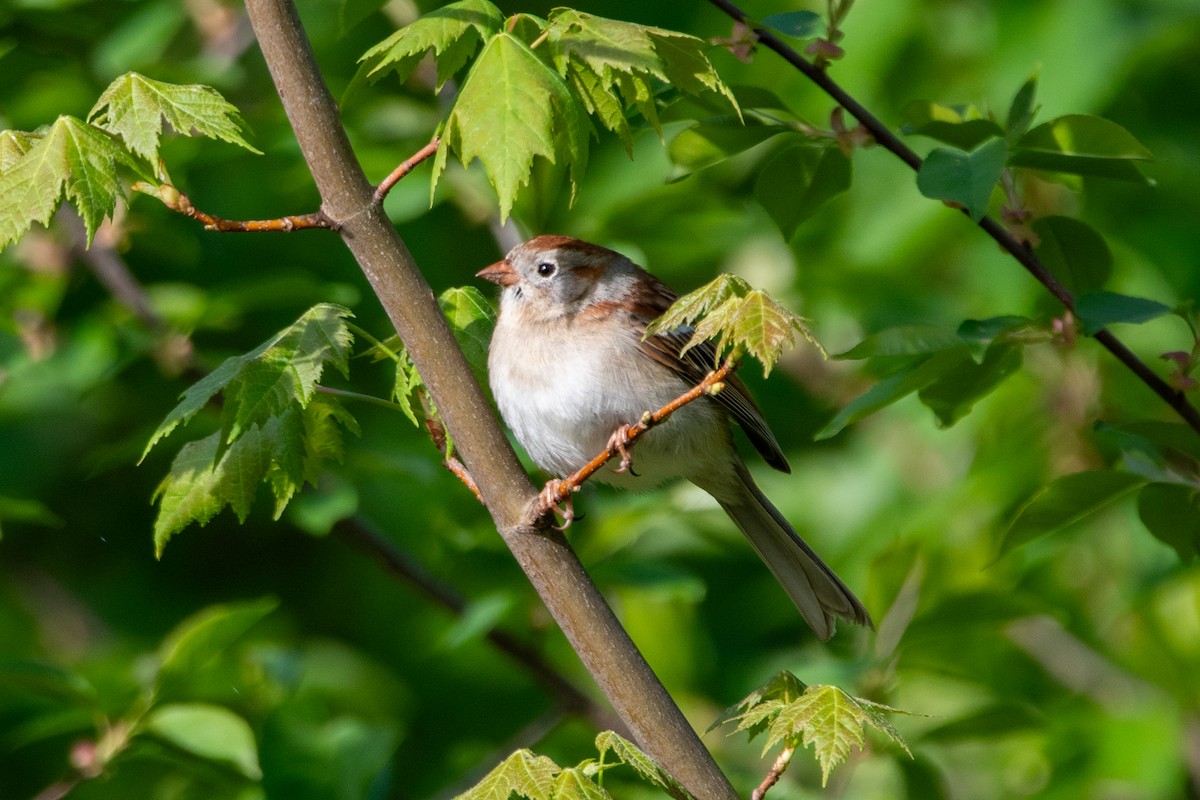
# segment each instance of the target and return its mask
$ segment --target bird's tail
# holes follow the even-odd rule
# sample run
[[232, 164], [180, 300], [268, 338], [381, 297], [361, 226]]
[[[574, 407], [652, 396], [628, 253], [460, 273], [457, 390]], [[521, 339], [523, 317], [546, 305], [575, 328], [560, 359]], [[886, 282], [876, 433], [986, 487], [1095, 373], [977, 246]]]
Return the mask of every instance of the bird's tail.
[[742, 531], [800, 611], [806, 621], [821, 639], [829, 639], [833, 635], [835, 619], [841, 617], [868, 627], [873, 626], [869, 613], [851, 591], [802, 539], [756, 485], [744, 464], [738, 463], [737, 471], [741, 486], [735, 498], [726, 488], [718, 502]]

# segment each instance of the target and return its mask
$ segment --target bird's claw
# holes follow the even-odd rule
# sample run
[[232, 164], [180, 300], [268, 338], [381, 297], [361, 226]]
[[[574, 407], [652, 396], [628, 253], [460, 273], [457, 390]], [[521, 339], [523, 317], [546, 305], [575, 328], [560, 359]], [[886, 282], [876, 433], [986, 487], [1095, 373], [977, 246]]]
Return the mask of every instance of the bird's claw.
[[565, 531], [575, 519], [575, 514], [573, 506], [573, 492], [577, 491], [578, 487], [565, 480], [553, 479], [548, 481], [539, 496], [542, 512], [552, 511], [562, 517], [562, 524], [550, 526], [559, 531]]
[[630, 426], [623, 424], [616, 429], [610, 437], [607, 445], [607, 449], [616, 451], [620, 456], [620, 464], [612, 471], [619, 474], [627, 472], [634, 477], [638, 477], [632, 466], [632, 453], [630, 449], [631, 444], [629, 436]]

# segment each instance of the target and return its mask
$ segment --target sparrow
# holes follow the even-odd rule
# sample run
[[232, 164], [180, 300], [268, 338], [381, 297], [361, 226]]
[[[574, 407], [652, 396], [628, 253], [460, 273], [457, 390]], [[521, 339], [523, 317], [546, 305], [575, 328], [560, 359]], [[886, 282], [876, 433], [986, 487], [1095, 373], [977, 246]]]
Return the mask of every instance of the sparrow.
[[[626, 257], [610, 249], [567, 236], [542, 235], [514, 247], [504, 259], [481, 270], [478, 276], [501, 286], [499, 312], [489, 348], [488, 382], [502, 417], [535, 464], [555, 476], [569, 476], [612, 443], [620, 447], [622, 430], [695, 386], [715, 367], [716, 353], [712, 342], [702, 342], [683, 352], [693, 335], [687, 326], [645, 338], [646, 327], [677, 299], [674, 291]], [[636, 467], [632, 470], [625, 452], [621, 465], [601, 470], [595, 478], [619, 487], [645, 491], [671, 479], [684, 478], [712, 496], [746, 537], [820, 639], [832, 637], [838, 616], [871, 627], [870, 614], [852, 592], [804, 541], [758, 487], [733, 444], [730, 420], [736, 421], [764, 460], [776, 470], [791, 472], [786, 456], [743, 382], [731, 375], [722, 391], [689, 403], [638, 441]]]

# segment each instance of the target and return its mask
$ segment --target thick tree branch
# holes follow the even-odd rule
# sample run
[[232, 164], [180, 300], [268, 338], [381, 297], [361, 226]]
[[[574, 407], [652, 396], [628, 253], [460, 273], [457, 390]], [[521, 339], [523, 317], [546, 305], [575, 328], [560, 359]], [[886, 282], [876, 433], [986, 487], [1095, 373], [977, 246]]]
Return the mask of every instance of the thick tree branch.
[[[775, 52], [818, 86], [861, 123], [877, 143], [894, 154], [914, 170], [919, 170], [923, 160], [893, 132], [833, 80], [823, 68], [805, 58], [767, 29], [756, 27], [753, 31], [762, 45]], [[1092, 336], [1179, 414], [1190, 427], [1200, 433], [1200, 413], [1185, 396], [1152, 370], [1109, 331], [1101, 330]], [[997, 220], [986, 216], [977, 224], [1009, 253], [1065, 307], [1074, 313], [1075, 303], [1073, 296], [1049, 271], [1029, 246], [1017, 241]], [[708, 0], [716, 7], [735, 20], [750, 26], [755, 25], [738, 6], [728, 0]]]
[[323, 212], [339, 226], [338, 231], [373, 287], [424, 380], [501, 535], [580, 658], [643, 748], [700, 800], [727, 800], [737, 795], [642, 657], [565, 541], [524, 516], [534, 492], [443, 317], [432, 292], [404, 244], [383, 213], [342, 129], [336, 104], [325, 85], [293, 4], [287, 0], [246, 0], [251, 22], [286, 112], [321, 195]]

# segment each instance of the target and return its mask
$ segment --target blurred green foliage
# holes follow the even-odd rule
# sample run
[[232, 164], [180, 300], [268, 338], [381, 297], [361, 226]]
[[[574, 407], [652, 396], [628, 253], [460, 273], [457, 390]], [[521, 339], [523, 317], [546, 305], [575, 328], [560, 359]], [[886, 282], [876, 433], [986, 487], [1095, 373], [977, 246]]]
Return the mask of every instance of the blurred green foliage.
[[[141, 195], [97, 234], [95, 252], [119, 256], [165, 329], [132, 310], [103, 263], [81, 254], [82, 227], [63, 216], [0, 255], [0, 800], [29, 798], [96, 763], [93, 748], [124, 741], [120, 720], [142, 726], [103, 777], [78, 783], [71, 797], [422, 797], [461, 791], [522, 745], [569, 765], [593, 752], [594, 725], [563, 710], [532, 673], [484, 638], [499, 625], [593, 697], [598, 694], [512, 563], [483, 510], [440, 465], [427, 436], [394, 410], [346, 400], [363, 431], [336, 466], [274, 522], [265, 488], [243, 526], [228, 512], [177, 535], [156, 562], [150, 500], [172, 457], [163, 446], [135, 465], [153, 431], [199, 374], [250, 350], [322, 301], [351, 307], [357, 325], [382, 341], [391, 333], [361, 274], [334, 237], [320, 231], [245, 236], [210, 233]], [[947, 429], [915, 394], [814, 443], [841, 408], [908, 362], [820, 361], [809, 349], [782, 360], [768, 383], [744, 371], [789, 456], [793, 475], [760, 474], [764, 490], [873, 610], [879, 631], [845, 630], [829, 644], [817, 643], [727, 520], [690, 486], [637, 496], [585, 490], [571, 538], [646, 656], [699, 728], [779, 670], [924, 715], [893, 719], [916, 758], [869, 737], [876, 755], [834, 771], [828, 792], [859, 798], [1161, 798], [1197, 795], [1200, 779], [1200, 569], [1196, 565], [1195, 446], [1156, 397], [1090, 340], [1041, 334], [1022, 339], [1021, 367], [965, 409]], [[633, 160], [615, 134], [595, 140], [573, 208], [563, 167], [539, 162], [511, 213], [521, 233], [565, 232], [622, 249], [682, 292], [729, 270], [811, 320], [815, 335], [835, 354], [896, 325], [935, 327], [983, 353], [998, 331], [960, 328], [963, 321], [1060, 314], [1046, 293], [961, 215], [921, 196], [913, 173], [880, 148], [855, 149], [851, 187], [786, 222], [796, 234], [785, 242], [776, 225], [783, 188], [759, 177], [773, 158], [818, 165], [783, 137], [752, 137], [719, 163], [676, 138], [693, 122], [660, 116], [678, 165], [653, 129], [632, 130]], [[1021, 193], [1039, 218], [1078, 217], [1102, 233], [1108, 249], [1064, 222], [1034, 228], [1063, 253], [1087, 246], [1112, 271], [1087, 289], [1177, 305], [1200, 295], [1199, 192], [1200, 9], [1190, 0], [1064, 0], [1055, 3], [926, 1], [857, 5], [842, 23], [844, 56], [829, 68], [842, 85], [897, 130], [916, 101], [974, 106], [1001, 119], [1035, 71], [1040, 123], [1070, 114], [1097, 114], [1127, 129], [1158, 158], [1141, 167], [1156, 186], [1088, 177], [1073, 183], [1026, 180]], [[83, 119], [112, 78], [133, 69], [158, 80], [212, 85], [241, 110], [262, 157], [213, 140], [166, 137], [161, 150], [174, 182], [203, 210], [235, 219], [313, 211], [318, 199], [236, 2], [0, 0], [0, 128], [32, 130], [68, 113]], [[446, 112], [431, 70], [364, 88], [353, 83], [359, 55], [433, 3], [306, 0], [300, 9], [365, 170], [376, 181], [427, 141]], [[498, 254], [495, 197], [479, 169], [449, 165], [430, 207], [427, 163], [394, 190], [386, 207], [437, 292], [465, 284]], [[998, 553], [1063, 477], [1077, 473], [1140, 475], [1147, 485], [998, 558]], [[831, 102], [767, 51], [744, 63], [717, 49], [712, 63], [736, 93], [767, 90], [811, 126], [828, 127]], [[458, 619], [328, 527], [350, 513], [468, 600]], [[730, 23], [706, 3], [577, 2], [581, 10], [708, 37], [729, 37]], [[1165, 376], [1163, 353], [1192, 351], [1195, 334], [1177, 315], [1114, 329]], [[705, 740], [743, 793], [766, 773], [757, 744], [711, 732]], [[266, 615], [199, 659], [178, 632], [241, 609]], [[397, 380], [392, 364], [353, 358], [349, 389], [388, 398]], [[772, 796], [823, 797], [818, 764], [799, 757]], [[220, 409], [208, 408], [191, 423], [197, 436], [222, 428]], [[547, 15], [552, 2], [501, 3], [502, 12]], [[246, 719], [255, 740], [255, 762], [229, 718]], [[760, 19], [798, 4], [747, 2]], [[916, 135], [908, 141], [925, 154], [939, 143]], [[216, 730], [217, 750], [193, 734]]]

